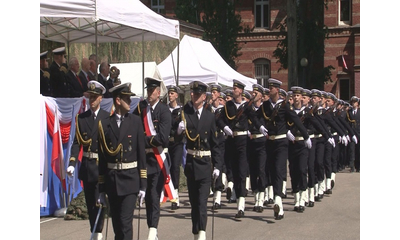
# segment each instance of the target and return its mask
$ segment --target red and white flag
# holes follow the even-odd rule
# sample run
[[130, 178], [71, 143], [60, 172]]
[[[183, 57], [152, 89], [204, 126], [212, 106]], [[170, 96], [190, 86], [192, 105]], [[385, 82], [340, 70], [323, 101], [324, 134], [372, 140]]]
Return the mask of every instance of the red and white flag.
[[348, 69], [345, 59], [343, 53], [342, 55], [342, 59], [344, 68], [347, 69]]
[[64, 166], [64, 160], [62, 142], [61, 136], [60, 125], [58, 116], [57, 112], [58, 112], [57, 106], [54, 113], [54, 124], [52, 136], [53, 142], [52, 153], [51, 162], [51, 166], [53, 170], [56, 175], [60, 180], [64, 189], [65, 191], [66, 189], [65, 173]]

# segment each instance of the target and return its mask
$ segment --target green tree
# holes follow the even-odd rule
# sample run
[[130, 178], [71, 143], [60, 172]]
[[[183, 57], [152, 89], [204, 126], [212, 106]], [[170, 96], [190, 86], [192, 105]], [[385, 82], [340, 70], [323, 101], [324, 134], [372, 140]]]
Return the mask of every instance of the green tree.
[[[328, 29], [324, 22], [324, 7], [327, 8], [327, 1], [321, 1], [305, 0], [303, 1], [299, 1], [299, 5], [297, 7], [297, 35], [298, 57], [297, 61], [299, 72], [300, 85], [309, 88], [317, 88], [322, 89], [324, 84], [329, 81], [333, 81], [331, 77], [331, 70], [335, 69], [332, 65], [327, 66], [323, 66], [325, 50], [324, 40], [329, 38]], [[288, 69], [288, 42], [286, 37], [278, 43], [277, 48], [273, 53], [273, 56], [277, 58], [279, 63], [281, 64], [280, 69]], [[287, 35], [287, 25], [285, 20], [279, 27], [279, 28], [283, 35]], [[300, 66], [300, 60], [305, 57], [308, 61], [308, 65], [305, 67]]]

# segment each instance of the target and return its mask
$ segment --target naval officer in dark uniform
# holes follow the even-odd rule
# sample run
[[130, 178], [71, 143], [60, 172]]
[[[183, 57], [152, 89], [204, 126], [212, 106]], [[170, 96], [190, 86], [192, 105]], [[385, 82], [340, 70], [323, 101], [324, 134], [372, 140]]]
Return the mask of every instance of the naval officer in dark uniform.
[[268, 81], [270, 92], [270, 99], [263, 104], [257, 111], [258, 116], [263, 117], [267, 130], [268, 131], [259, 131], [268, 136], [266, 143], [267, 161], [268, 166], [271, 167], [271, 178], [275, 197], [274, 202], [274, 215], [276, 220], [283, 219], [284, 215], [282, 200], [284, 193], [282, 192], [283, 186], [283, 182], [287, 174], [288, 145], [287, 132], [287, 122], [290, 121], [297, 127], [304, 140], [304, 145], [308, 148], [312, 147], [311, 141], [306, 129], [301, 122], [299, 118], [290, 104], [279, 97], [279, 90], [282, 84], [282, 82], [276, 79], [270, 78]]
[[216, 123], [214, 114], [204, 108], [203, 102], [206, 100], [206, 93], [208, 86], [200, 81], [195, 81], [190, 83], [191, 91], [191, 101], [184, 106], [184, 110], [182, 114], [182, 120], [179, 124], [177, 131], [185, 135], [187, 139], [186, 148], [187, 152], [186, 163], [184, 171], [187, 181], [189, 195], [189, 199], [191, 206], [192, 232], [196, 240], [206, 240], [207, 212], [207, 201], [211, 185], [211, 181], [218, 178], [222, 164], [221, 154], [218, 148], [217, 131]]
[[104, 219], [104, 211], [102, 211], [95, 230], [94, 227], [96, 218], [99, 208], [96, 204], [98, 198], [99, 198], [98, 175], [99, 177], [98, 166], [99, 159], [98, 155], [99, 151], [98, 138], [98, 125], [99, 121], [109, 117], [110, 113], [100, 108], [102, 97], [105, 92], [105, 87], [96, 81], [90, 81], [88, 84], [89, 103], [90, 109], [76, 116], [76, 129], [74, 141], [71, 148], [71, 152], [69, 162], [69, 166], [67, 170], [68, 175], [72, 175], [77, 167], [78, 156], [80, 151], [80, 148], [83, 147], [83, 154], [77, 177], [83, 182], [83, 186], [90, 224], [90, 230], [91, 232], [95, 231], [94, 239], [101, 239]]
[[[154, 78], [146, 77], [145, 80], [147, 91], [147, 98], [139, 103], [133, 114], [141, 116], [142, 121], [142, 125], [145, 126], [145, 116], [151, 116], [151, 120], [154, 127], [155, 133], [154, 135], [146, 135], [145, 140], [147, 171], [147, 179], [146, 206], [147, 224], [149, 229], [148, 236], [149, 240], [157, 239], [157, 231], [160, 215], [160, 202], [161, 194], [165, 184], [171, 180], [168, 177], [170, 169], [161, 170], [160, 164], [157, 159], [159, 159], [161, 153], [154, 153], [153, 148], [161, 147], [167, 158], [165, 161], [170, 161], [168, 151], [169, 136], [171, 127], [171, 113], [168, 107], [165, 103], [160, 102], [161, 86], [161, 80], [156, 79]], [[151, 113], [146, 112], [149, 108]]]
[[179, 123], [181, 121], [181, 117], [182, 105], [179, 104], [178, 101], [179, 94], [183, 92], [181, 90], [178, 86], [170, 85], [168, 87], [167, 85], [169, 102], [168, 106], [171, 113], [171, 128], [169, 138], [168, 152], [170, 156], [171, 160], [171, 179], [173, 183], [174, 187], [176, 191], [177, 198], [171, 200], [171, 210], [175, 210], [180, 207], [179, 196], [179, 191], [180, 167], [182, 162], [183, 156], [183, 135], [178, 135], [176, 131]]
[[234, 183], [233, 183], [237, 199], [237, 207], [238, 213], [234, 216], [241, 219], [244, 215], [245, 205], [245, 198], [247, 194], [246, 183], [246, 178], [248, 175], [247, 144], [249, 125], [249, 120], [255, 124], [256, 128], [263, 132], [265, 129], [255, 116], [255, 113], [251, 107], [252, 101], [246, 101], [241, 98], [246, 85], [238, 80], [233, 80], [233, 99], [227, 102], [218, 121], [218, 125], [223, 129], [228, 138], [226, 140], [225, 147], [230, 150], [225, 152], [225, 158], [229, 161], [232, 171]]
[[100, 120], [98, 125], [100, 150], [99, 159], [99, 186], [100, 194], [98, 202], [105, 205], [105, 192], [108, 196], [112, 218], [112, 222], [115, 238], [121, 240], [129, 240], [133, 239], [133, 228], [132, 221], [137, 198], [139, 198], [140, 206], [144, 200], [147, 183], [147, 176], [145, 152], [145, 141], [144, 130], [139, 117], [129, 113], [130, 109], [131, 96], [135, 94], [131, 92], [131, 83], [127, 83], [108, 89], [113, 97], [113, 101], [115, 108], [113, 115], [107, 118]]
[[70, 89], [69, 83], [68, 83], [66, 75], [68, 71], [68, 66], [66, 62], [66, 58], [65, 53], [66, 55], [65, 47], [61, 47], [53, 50], [53, 61], [49, 68], [50, 74], [50, 84], [52, 91], [52, 96], [55, 97], [65, 97], [63, 98], [69, 97]]

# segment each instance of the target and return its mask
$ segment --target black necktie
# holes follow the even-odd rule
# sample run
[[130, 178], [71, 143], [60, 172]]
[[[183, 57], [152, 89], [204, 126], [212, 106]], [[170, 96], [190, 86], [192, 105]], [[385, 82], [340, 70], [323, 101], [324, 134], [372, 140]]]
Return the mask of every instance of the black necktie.
[[200, 117], [200, 114], [198, 110], [197, 109], [196, 114], [199, 120]]

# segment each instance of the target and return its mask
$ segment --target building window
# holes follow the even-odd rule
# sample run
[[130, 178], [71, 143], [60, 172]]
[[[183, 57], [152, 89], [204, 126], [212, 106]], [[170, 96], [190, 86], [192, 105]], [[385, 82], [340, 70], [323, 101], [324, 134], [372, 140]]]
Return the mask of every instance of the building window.
[[351, 100], [350, 99], [350, 79], [346, 78], [342, 78], [344, 79], [338, 79], [340, 80], [339, 85], [340, 83], [340, 93], [339, 98], [345, 101]]
[[156, 12], [160, 14], [166, 15], [165, 14], [165, 0], [151, 0], [151, 9]]
[[252, 63], [254, 63], [255, 75], [256, 80], [257, 78], [257, 83], [263, 86], [264, 87], [268, 87], [268, 82], [267, 82], [270, 77], [270, 61], [266, 59], [257, 59]]
[[340, 0], [339, 3], [339, 25], [350, 25], [351, 23], [351, 0]]
[[258, 28], [269, 28], [270, 9], [269, 6], [269, 0], [255, 0], [255, 14], [254, 12], [255, 18], [255, 27]]

